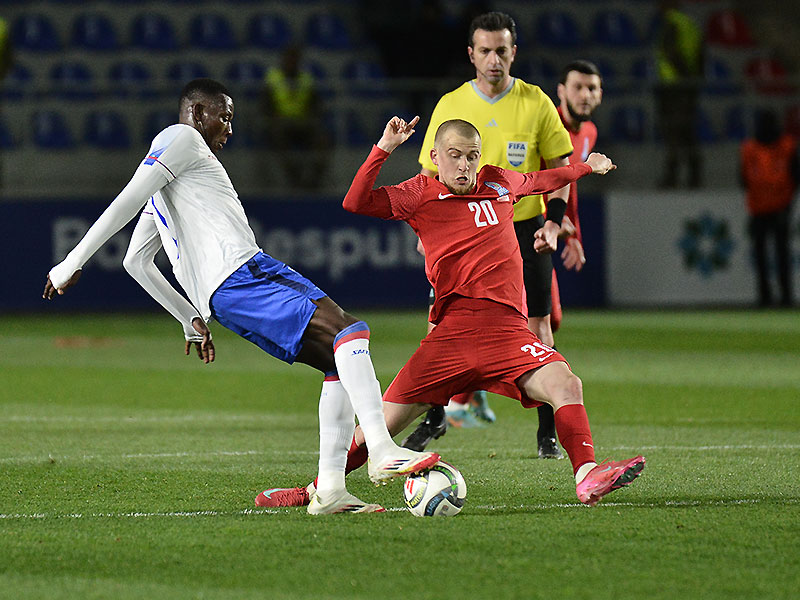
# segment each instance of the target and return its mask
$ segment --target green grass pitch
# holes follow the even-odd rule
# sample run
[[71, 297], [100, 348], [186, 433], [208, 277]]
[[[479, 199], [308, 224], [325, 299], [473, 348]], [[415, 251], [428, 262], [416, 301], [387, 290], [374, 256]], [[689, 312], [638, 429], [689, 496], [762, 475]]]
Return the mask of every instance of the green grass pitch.
[[[347, 478], [352, 493], [388, 508], [385, 514], [311, 517], [302, 509], [254, 510], [253, 497], [265, 487], [306, 483], [316, 471], [318, 374], [303, 365], [285, 366], [217, 326], [214, 330], [218, 361], [210, 367], [182, 354], [181, 328], [167, 317], [147, 315], [6, 316], [0, 324], [0, 598], [152, 599], [157, 598], [272, 599], [583, 598], [770, 598], [796, 598], [800, 574], [800, 315], [795, 312], [567, 312], [557, 343], [582, 381], [599, 459], [646, 455], [644, 476], [592, 509], [578, 504], [568, 462], [536, 459], [536, 415], [508, 399], [491, 396], [499, 423], [482, 429], [452, 430], [431, 446], [461, 470], [468, 484], [467, 505], [457, 518], [419, 519], [403, 509], [401, 482], [375, 489], [361, 470]], [[424, 312], [359, 312], [371, 324], [373, 357], [380, 381], [386, 387], [424, 333]]]

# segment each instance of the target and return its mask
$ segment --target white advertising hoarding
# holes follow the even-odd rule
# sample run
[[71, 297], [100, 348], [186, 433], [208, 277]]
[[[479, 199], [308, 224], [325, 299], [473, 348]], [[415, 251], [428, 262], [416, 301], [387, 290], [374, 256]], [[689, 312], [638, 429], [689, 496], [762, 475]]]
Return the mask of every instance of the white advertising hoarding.
[[[718, 191], [701, 190], [664, 192], [648, 191], [639, 194], [627, 192], [609, 193], [606, 199], [606, 278], [609, 303], [613, 306], [636, 305], [751, 305], [757, 300], [756, 276], [751, 257], [751, 246], [747, 231], [747, 215], [742, 192], [733, 189]], [[800, 228], [795, 215], [792, 228], [792, 247], [795, 265], [797, 261]], [[798, 290], [798, 273], [796, 268], [794, 290]], [[773, 295], [778, 296], [776, 282]]]

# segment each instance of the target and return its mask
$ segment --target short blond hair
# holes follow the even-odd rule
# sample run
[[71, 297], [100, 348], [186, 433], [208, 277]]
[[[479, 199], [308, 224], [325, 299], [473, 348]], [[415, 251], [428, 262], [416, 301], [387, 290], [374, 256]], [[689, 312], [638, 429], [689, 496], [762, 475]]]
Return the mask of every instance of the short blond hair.
[[460, 119], [452, 119], [442, 123], [437, 129], [434, 140], [434, 147], [438, 147], [441, 141], [447, 133], [453, 130], [458, 134], [466, 138], [475, 137], [480, 141], [481, 137], [477, 128], [470, 122]]

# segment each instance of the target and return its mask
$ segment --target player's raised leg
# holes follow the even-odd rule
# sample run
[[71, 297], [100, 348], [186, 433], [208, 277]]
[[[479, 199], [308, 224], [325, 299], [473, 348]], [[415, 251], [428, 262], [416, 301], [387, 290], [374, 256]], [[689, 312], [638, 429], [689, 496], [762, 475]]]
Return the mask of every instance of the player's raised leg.
[[564, 362], [554, 362], [525, 374], [519, 381], [519, 386], [529, 398], [545, 402], [553, 406], [556, 431], [560, 441], [572, 463], [576, 485], [576, 493], [582, 503], [593, 506], [605, 495], [630, 483], [641, 473], [645, 463], [644, 457], [638, 456], [624, 461], [608, 462], [598, 466], [595, 459], [594, 446], [588, 419], [584, 405], [581, 380], [575, 376]]

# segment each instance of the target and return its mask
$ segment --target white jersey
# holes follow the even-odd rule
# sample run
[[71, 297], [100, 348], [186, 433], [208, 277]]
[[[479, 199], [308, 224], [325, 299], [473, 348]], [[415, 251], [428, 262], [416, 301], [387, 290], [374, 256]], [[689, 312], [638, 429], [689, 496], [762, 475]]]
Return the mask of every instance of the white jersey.
[[205, 320], [210, 317], [209, 299], [223, 281], [249, 259], [260, 251], [237, 194], [225, 170], [197, 130], [187, 125], [177, 124], [167, 128], [155, 137], [143, 165], [160, 171], [169, 182], [151, 197], [149, 204], [166, 253], [170, 260], [176, 278]]
[[[196, 129], [185, 124], [176, 124], [165, 129], [154, 138], [148, 155], [138, 167], [131, 180], [62, 262], [51, 269], [49, 276], [54, 288], [63, 288], [74, 273], [113, 235], [149, 203], [164, 247], [171, 261], [176, 278], [196, 308], [206, 321], [210, 318], [209, 298], [222, 282], [249, 259], [260, 251], [236, 192], [226, 172]], [[143, 230], [141, 240], [148, 241], [147, 232]], [[182, 312], [188, 317], [188, 309], [184, 306]]]

